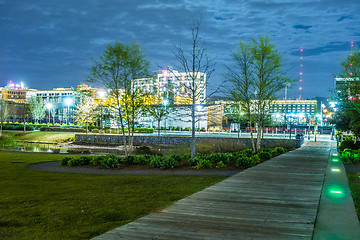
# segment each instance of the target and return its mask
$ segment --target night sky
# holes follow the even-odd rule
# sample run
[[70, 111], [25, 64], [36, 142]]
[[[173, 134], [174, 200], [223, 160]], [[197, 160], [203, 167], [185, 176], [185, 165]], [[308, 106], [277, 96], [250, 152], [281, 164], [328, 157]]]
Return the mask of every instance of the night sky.
[[[177, 1], [169, 0], [158, 1], [72, 0], [0, 0], [0, 86], [5, 86], [8, 81], [24, 82], [27, 87], [44, 90], [59, 87], [73, 87], [85, 81], [92, 63], [90, 58], [98, 58], [108, 44], [117, 41], [127, 44], [134, 39], [145, 49], [148, 59], [151, 63], [151, 70], [158, 70], [160, 66], [175, 66], [176, 62], [172, 52], [174, 51], [173, 43], [186, 47], [191, 37], [189, 29], [193, 19], [202, 18], [201, 34], [204, 38], [209, 55], [216, 58], [216, 72], [209, 81], [212, 85], [223, 80], [225, 72], [225, 65], [231, 64], [230, 51], [237, 48], [239, 40], [248, 41], [261, 35], [267, 34], [283, 55], [283, 70], [292, 78], [299, 79], [300, 49], [303, 48], [303, 98], [312, 98], [318, 96], [327, 97], [334, 84], [333, 75], [340, 72], [340, 63], [350, 50], [350, 42], [353, 41], [357, 47], [360, 40], [360, 0], [330, 0], [326, 1], [312, 0], [305, 1], [285, 0], [263, 1], [250, 0], [236, 1], [216, 0]], [[296, 82], [287, 96], [294, 98], [299, 96], [299, 86]]]

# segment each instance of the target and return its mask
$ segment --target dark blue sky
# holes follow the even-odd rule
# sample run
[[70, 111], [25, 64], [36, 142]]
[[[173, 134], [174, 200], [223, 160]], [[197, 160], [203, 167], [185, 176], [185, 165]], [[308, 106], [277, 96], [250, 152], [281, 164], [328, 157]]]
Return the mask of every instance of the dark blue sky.
[[[106, 45], [116, 40], [127, 44], [133, 39], [143, 46], [152, 65], [151, 70], [157, 70], [159, 66], [177, 65], [173, 55], [173, 43], [186, 45], [191, 37], [189, 29], [192, 20], [202, 16], [202, 32], [210, 55], [216, 57], [216, 72], [209, 81], [213, 84], [222, 80], [225, 70], [224, 66], [231, 64], [230, 51], [237, 47], [239, 40], [248, 41], [261, 35], [267, 34], [283, 55], [283, 69], [291, 77], [298, 79], [300, 48], [304, 48], [303, 57], [303, 84], [302, 97], [307, 98], [318, 96], [328, 96], [328, 90], [333, 87], [333, 75], [340, 71], [340, 61], [344, 59], [349, 51], [351, 40], [357, 45], [360, 40], [360, 0], [329, 0], [325, 1], [313, 0], [298, 1], [292, 0], [259, 1], [253, 0], [232, 1], [222, 0], [184, 0], [180, 1], [166, 0], [151, 1], [91, 0], [0, 0], [0, 86], [5, 86], [8, 80], [24, 82], [27, 87], [39, 89], [51, 89], [57, 87], [71, 87], [84, 82], [91, 66], [91, 58], [97, 58], [104, 50]], [[289, 93], [288, 97], [296, 97], [300, 94], [296, 83]]]

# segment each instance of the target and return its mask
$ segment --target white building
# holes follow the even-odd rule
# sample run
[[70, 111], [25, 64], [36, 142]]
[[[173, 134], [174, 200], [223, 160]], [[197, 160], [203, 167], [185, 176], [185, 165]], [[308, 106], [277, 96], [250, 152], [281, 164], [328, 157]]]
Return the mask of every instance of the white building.
[[155, 93], [163, 96], [173, 100], [175, 104], [180, 105], [187, 104], [191, 104], [191, 90], [194, 87], [196, 94], [196, 104], [204, 104], [206, 97], [206, 73], [196, 73], [194, 77], [195, 79], [195, 84], [196, 85], [192, 86], [192, 80], [191, 73], [180, 72], [173, 70], [170, 69], [166, 70], [162, 70], [157, 73], [156, 77], [152, 78], [137, 79], [134, 82], [135, 87], [146, 93]]

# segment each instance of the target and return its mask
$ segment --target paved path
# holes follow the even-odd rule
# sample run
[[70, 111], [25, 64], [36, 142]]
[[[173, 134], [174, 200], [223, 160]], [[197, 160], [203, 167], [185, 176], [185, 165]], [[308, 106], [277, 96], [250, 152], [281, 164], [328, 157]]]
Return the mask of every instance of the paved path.
[[327, 167], [331, 142], [310, 142], [301, 148], [270, 160], [264, 163], [239, 173], [215, 185], [179, 201], [157, 213], [153, 213], [95, 238], [96, 239], [293, 239], [312, 239], [325, 172]]

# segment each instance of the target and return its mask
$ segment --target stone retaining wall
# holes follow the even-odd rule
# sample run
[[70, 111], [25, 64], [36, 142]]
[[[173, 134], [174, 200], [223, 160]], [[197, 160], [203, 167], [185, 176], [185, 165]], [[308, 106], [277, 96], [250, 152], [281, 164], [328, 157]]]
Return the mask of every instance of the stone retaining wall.
[[[134, 145], [140, 145], [163, 144], [175, 144], [173, 145], [189, 144], [191, 141], [191, 137], [185, 136], [134, 136]], [[123, 140], [123, 135], [95, 135], [75, 134], [75, 142], [89, 143], [93, 143], [106, 144], [106, 143], [113, 144], [122, 144]], [[302, 138], [300, 139], [262, 139], [261, 143], [262, 147], [268, 148], [281, 146], [299, 148], [304, 143], [304, 139]], [[219, 141], [231, 141], [232, 143], [236, 142], [251, 147], [251, 139], [247, 138], [236, 138], [214, 137], [196, 137], [196, 142], [206, 139], [208, 141], [215, 143]]]

